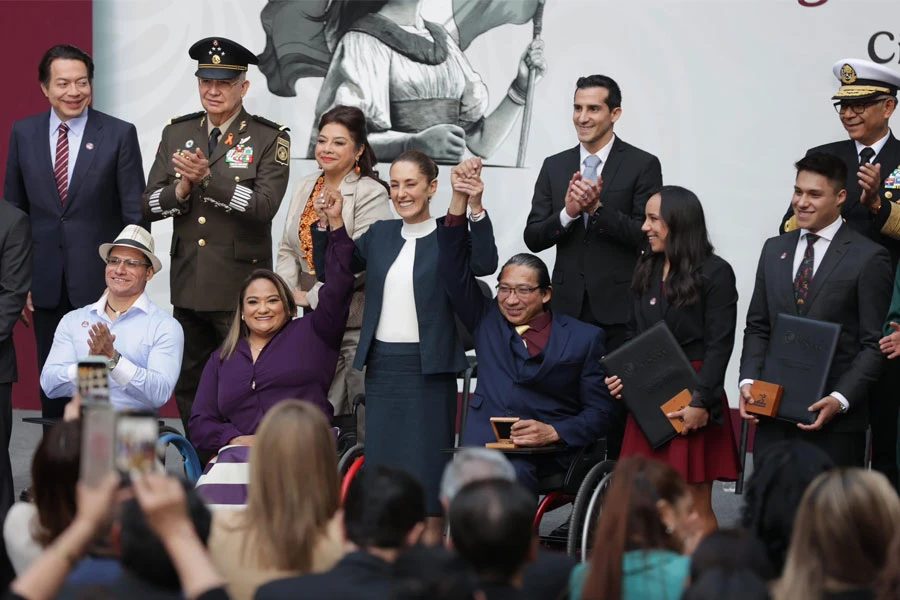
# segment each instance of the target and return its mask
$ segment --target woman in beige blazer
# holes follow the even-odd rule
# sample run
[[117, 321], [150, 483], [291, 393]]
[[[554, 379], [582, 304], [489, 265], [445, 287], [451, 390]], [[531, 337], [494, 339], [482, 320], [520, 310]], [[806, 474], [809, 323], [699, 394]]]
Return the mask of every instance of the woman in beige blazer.
[[[339, 105], [324, 113], [320, 120], [318, 141], [315, 148], [315, 157], [320, 169], [300, 180], [294, 191], [283, 235], [279, 244], [276, 271], [292, 288], [298, 305], [315, 309], [318, 304], [318, 291], [322, 284], [317, 282], [313, 267], [312, 240], [309, 230], [318, 220], [314, 207], [314, 199], [340, 193], [343, 198], [342, 216], [348, 233], [353, 240], [357, 239], [376, 221], [395, 218], [391, 210], [387, 184], [380, 179], [374, 169], [376, 158], [367, 141], [365, 116], [358, 108]], [[364, 392], [364, 379], [362, 373], [352, 368], [358, 342], [364, 304], [365, 273], [358, 275], [340, 356], [329, 396], [335, 415], [350, 414], [352, 398]]]

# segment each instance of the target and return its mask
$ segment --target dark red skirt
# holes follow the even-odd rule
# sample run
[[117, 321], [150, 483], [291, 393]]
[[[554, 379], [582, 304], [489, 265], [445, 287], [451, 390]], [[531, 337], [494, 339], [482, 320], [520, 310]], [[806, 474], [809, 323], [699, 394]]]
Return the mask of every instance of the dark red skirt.
[[[620, 457], [624, 458], [633, 455], [641, 455], [665, 462], [677, 470], [687, 483], [703, 483], [715, 481], [736, 481], [740, 471], [740, 466], [736, 442], [730, 419], [727, 397], [723, 394], [723, 424], [716, 424], [711, 421], [703, 428], [686, 436], [680, 435], [656, 450], [652, 448], [632, 416], [628, 415]], [[700, 361], [693, 361], [693, 366], [699, 371]]]

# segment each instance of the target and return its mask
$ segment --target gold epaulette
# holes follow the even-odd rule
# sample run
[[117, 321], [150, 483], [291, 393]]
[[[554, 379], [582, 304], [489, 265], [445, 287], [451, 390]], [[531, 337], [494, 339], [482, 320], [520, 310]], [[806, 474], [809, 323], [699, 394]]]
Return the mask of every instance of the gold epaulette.
[[277, 123], [259, 115], [252, 115], [253, 119], [263, 124], [278, 130], [279, 131], [290, 131], [290, 128], [288, 126]]
[[179, 116], [174, 117], [168, 121], [168, 125], [170, 125], [186, 121], [192, 120], [205, 115], [205, 111], [198, 111], [190, 114]]

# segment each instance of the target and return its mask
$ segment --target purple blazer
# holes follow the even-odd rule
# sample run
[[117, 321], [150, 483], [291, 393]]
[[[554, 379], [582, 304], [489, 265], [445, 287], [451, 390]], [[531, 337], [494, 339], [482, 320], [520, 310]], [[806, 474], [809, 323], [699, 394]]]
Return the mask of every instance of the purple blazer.
[[205, 366], [195, 398], [189, 423], [191, 442], [201, 451], [216, 452], [235, 437], [254, 434], [265, 413], [277, 403], [285, 399], [296, 398], [314, 403], [332, 420], [333, 408], [327, 399], [327, 393], [332, 382], [348, 315], [354, 280], [351, 264], [355, 246], [344, 228], [329, 233], [326, 267], [327, 284], [320, 289], [318, 310], [290, 321], [277, 333], [263, 350], [254, 365], [248, 341], [242, 338], [232, 356], [224, 361], [219, 358], [220, 349], [214, 352]]

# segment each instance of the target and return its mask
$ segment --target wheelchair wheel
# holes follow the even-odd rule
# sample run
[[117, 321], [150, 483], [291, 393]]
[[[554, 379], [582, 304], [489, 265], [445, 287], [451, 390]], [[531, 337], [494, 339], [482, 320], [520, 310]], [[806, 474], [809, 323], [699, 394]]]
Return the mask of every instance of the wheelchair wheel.
[[607, 460], [593, 466], [583, 480], [575, 497], [570, 522], [567, 544], [567, 555], [575, 557], [580, 551], [582, 560], [586, 559], [586, 554], [591, 545], [590, 540], [596, 521], [602, 507], [602, 501], [611, 480], [611, 476], [616, 464], [614, 460]]
[[364, 455], [364, 444], [356, 444], [348, 449], [340, 456], [337, 467], [340, 479], [343, 480], [347, 472], [356, 459]]

